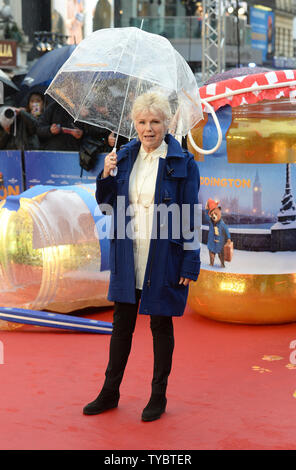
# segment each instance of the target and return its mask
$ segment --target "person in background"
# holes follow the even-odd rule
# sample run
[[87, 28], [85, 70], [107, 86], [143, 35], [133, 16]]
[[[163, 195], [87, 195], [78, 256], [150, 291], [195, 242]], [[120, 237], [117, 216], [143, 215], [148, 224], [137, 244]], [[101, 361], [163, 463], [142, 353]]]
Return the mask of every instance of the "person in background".
[[33, 91], [33, 92], [29, 94], [28, 99], [27, 105], [25, 110], [21, 110], [20, 114], [23, 119], [28, 113], [28, 114], [35, 119], [30, 122], [34, 123], [34, 132], [27, 133], [27, 139], [26, 148], [32, 150], [38, 150], [40, 147], [40, 143], [39, 138], [37, 134], [37, 129], [38, 121], [44, 112], [45, 110], [45, 97], [43, 93], [37, 91]]
[[96, 141], [101, 152], [109, 152], [115, 141], [112, 136], [113, 135], [109, 130], [77, 121], [76, 123], [67, 111], [56, 102], [52, 102], [48, 106], [43, 115], [39, 118], [37, 129], [37, 134], [40, 140], [40, 149], [50, 151], [75, 151], [79, 152], [82, 146], [89, 141], [92, 145]]
[[61, 151], [79, 151], [80, 145], [80, 141], [83, 135], [83, 125], [80, 123], [75, 123], [72, 117], [56, 102], [52, 102], [47, 107], [45, 111], [39, 119], [37, 129], [37, 134], [40, 140], [40, 149], [44, 150]]
[[116, 145], [117, 150], [118, 150], [129, 141], [128, 139], [124, 137], [119, 135], [117, 141], [117, 143], [116, 140], [116, 136], [114, 132], [110, 132], [112, 133], [108, 133], [106, 141], [107, 149], [108, 152], [110, 152], [113, 150], [115, 143], [116, 143]]
[[26, 107], [17, 107], [3, 106], [0, 110], [0, 149], [29, 150], [39, 150], [39, 140], [36, 132], [38, 121], [44, 110], [44, 104], [45, 102], [43, 94], [36, 91], [29, 94]]
[[36, 118], [38, 119], [42, 115], [45, 110], [45, 100], [44, 95], [35, 91], [33, 91], [29, 96], [28, 102], [26, 107], [26, 111], [28, 112]]

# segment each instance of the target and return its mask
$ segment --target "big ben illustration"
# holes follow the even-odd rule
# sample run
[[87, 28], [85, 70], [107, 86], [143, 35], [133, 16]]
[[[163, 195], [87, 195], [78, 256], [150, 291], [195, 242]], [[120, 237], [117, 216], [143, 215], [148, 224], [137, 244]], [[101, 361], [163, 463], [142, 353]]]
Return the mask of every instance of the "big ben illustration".
[[253, 206], [252, 211], [254, 215], [260, 216], [262, 213], [262, 187], [259, 176], [258, 170], [257, 169], [255, 179], [252, 190], [253, 196]]

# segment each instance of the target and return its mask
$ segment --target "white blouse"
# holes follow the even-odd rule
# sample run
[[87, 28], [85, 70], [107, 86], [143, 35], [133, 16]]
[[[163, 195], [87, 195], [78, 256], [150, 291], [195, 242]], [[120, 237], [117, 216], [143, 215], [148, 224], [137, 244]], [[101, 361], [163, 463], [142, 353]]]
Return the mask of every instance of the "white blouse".
[[153, 217], [155, 187], [159, 161], [159, 158], [166, 158], [167, 150], [167, 145], [164, 141], [157, 149], [152, 152], [148, 153], [141, 147], [131, 173], [129, 181], [129, 201], [131, 205], [131, 221], [133, 232], [133, 241], [136, 285], [136, 289], [142, 289], [149, 250], [152, 227]]

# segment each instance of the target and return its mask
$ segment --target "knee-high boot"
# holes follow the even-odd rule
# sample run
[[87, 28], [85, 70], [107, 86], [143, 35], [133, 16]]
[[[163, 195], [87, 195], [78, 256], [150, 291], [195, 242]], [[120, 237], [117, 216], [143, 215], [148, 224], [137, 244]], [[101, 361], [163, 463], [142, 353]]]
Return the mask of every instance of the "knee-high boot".
[[110, 342], [109, 357], [109, 361], [106, 369], [105, 376], [105, 381], [103, 387], [103, 389], [115, 392], [119, 392], [119, 388], [122, 381], [123, 376], [130, 352], [131, 348], [132, 340], [132, 335], [123, 338], [112, 335]]
[[117, 407], [120, 396], [119, 389], [131, 349], [132, 339], [136, 321], [138, 306], [138, 297], [136, 304], [130, 304], [116, 303], [113, 318], [113, 329], [110, 341], [109, 354], [109, 359], [105, 374], [105, 380], [101, 391], [97, 398], [92, 402], [85, 406], [83, 410], [84, 414], [98, 414], [109, 409]]
[[150, 399], [142, 414], [142, 421], [152, 421], [159, 418], [165, 410], [167, 401], [166, 397], [166, 393], [168, 378], [171, 371], [174, 346], [174, 340], [173, 323], [171, 317], [151, 316], [151, 329], [153, 337], [153, 343], [154, 361], [152, 385], [152, 391]]

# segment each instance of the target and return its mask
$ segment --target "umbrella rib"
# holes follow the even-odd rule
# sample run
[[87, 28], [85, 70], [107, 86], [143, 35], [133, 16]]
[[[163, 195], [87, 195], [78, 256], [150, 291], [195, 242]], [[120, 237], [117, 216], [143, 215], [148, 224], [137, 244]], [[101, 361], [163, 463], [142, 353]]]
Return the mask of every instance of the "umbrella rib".
[[[121, 124], [123, 119], [124, 111], [128, 94], [129, 91], [131, 78], [134, 67], [137, 54], [137, 47], [138, 45], [136, 40], [136, 47], [130, 74], [129, 75], [127, 87], [124, 100], [122, 109], [116, 137], [116, 142], [115, 140], [114, 148], [116, 148], [118, 139], [119, 132], [121, 127]], [[129, 41], [131, 35], [131, 33], [128, 38]], [[136, 37], [137, 35], [137, 29], [136, 31]], [[127, 44], [127, 42], [125, 47], [126, 49]], [[122, 58], [122, 53], [121, 56]]]
[[86, 100], [92, 91], [96, 82], [96, 80], [94, 79], [92, 84], [88, 92], [82, 102], [79, 108], [79, 110], [78, 110], [74, 119], [74, 121], [77, 121], [79, 117], [80, 113], [81, 110]]
[[130, 31], [130, 34], [129, 34], [124, 47], [123, 46], [121, 54], [120, 56], [115, 70], [114, 73], [117, 73], [120, 62], [124, 52], [130, 39], [130, 37], [133, 33], [135, 31]]
[[[177, 63], [175, 50], [172, 50], [173, 58], [175, 67], [174, 68], [176, 74], [177, 67]], [[175, 81], [175, 86], [176, 88], [175, 89], [178, 94], [178, 83], [177, 83], [178, 81], [176, 77], [175, 76], [176, 83]]]

